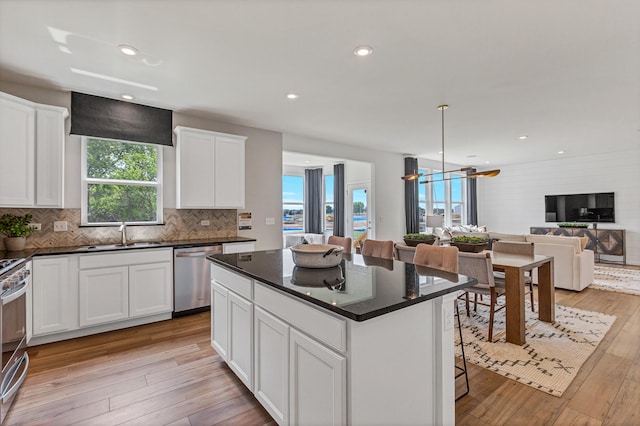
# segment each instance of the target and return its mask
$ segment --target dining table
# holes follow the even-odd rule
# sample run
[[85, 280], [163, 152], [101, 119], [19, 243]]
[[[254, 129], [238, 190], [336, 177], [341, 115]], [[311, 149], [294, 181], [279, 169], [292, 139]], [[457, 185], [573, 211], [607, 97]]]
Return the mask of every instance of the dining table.
[[538, 319], [552, 324], [555, 320], [554, 260], [553, 256], [539, 255], [522, 255], [490, 251], [493, 269], [499, 271], [504, 271], [505, 275], [506, 321], [506, 341], [513, 344], [522, 345], [526, 344], [525, 331], [525, 272], [538, 268]]

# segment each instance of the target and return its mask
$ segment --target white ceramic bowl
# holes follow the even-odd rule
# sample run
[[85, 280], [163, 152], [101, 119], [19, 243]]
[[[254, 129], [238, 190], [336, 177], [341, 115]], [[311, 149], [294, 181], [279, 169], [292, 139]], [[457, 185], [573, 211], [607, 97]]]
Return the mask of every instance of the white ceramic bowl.
[[308, 287], [325, 287], [332, 289], [336, 286], [344, 283], [344, 279], [341, 267], [339, 265], [329, 268], [325, 268], [321, 269], [315, 268], [314, 269], [295, 266], [292, 272], [291, 283], [297, 286]]
[[338, 265], [342, 259], [343, 247], [338, 245], [322, 244], [302, 244], [290, 248], [294, 263], [298, 266], [308, 268], [330, 268]]

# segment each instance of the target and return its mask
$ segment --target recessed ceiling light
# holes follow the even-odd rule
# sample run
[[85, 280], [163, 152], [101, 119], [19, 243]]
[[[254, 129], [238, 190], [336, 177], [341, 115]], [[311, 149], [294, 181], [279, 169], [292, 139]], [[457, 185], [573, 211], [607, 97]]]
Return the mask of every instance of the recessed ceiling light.
[[486, 161], [483, 163], [487, 164], [490, 164], [490, 161]]
[[125, 45], [121, 45], [119, 46], [118, 46], [120, 51], [124, 54], [130, 56], [134, 56], [138, 54], [138, 50], [135, 48], [131, 46]]
[[308, 163], [306, 164], [310, 163], [310, 160], [304, 160], [304, 163]]
[[558, 154], [563, 154], [566, 152], [563, 150], [559, 151], [558, 150]]
[[132, 95], [128, 94], [122, 94], [121, 97], [126, 100], [132, 100], [135, 98]]
[[519, 138], [520, 140], [524, 140], [528, 138], [528, 136], [526, 135], [523, 135], [519, 136]]
[[443, 152], [444, 151], [439, 151], [438, 154], [442, 154]]
[[286, 99], [294, 100], [299, 98], [299, 95], [296, 93], [290, 92], [292, 93], [287, 93], [286, 97], [288, 98]]
[[372, 47], [365, 45], [360, 45], [362, 46], [357, 46], [354, 50], [354, 55], [362, 57], [372, 55], [373, 51]]

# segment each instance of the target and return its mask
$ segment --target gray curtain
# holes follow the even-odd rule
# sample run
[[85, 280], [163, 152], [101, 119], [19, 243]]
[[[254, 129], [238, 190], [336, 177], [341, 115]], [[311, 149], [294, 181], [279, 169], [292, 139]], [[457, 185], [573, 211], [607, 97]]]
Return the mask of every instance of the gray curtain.
[[[477, 204], [477, 179], [473, 178], [469, 178], [467, 181], [467, 225], [478, 225]], [[467, 174], [476, 172], [476, 169], [472, 169], [467, 172]]]
[[319, 234], [323, 233], [323, 179], [322, 168], [316, 169], [305, 169], [305, 204], [304, 208], [305, 214], [305, 232]]
[[344, 164], [335, 164], [333, 168], [334, 178], [334, 212], [333, 235], [343, 237], [345, 237], [345, 202], [344, 195], [345, 191], [344, 176]]
[[[405, 206], [406, 228], [406, 233], [419, 233], [419, 210], [418, 187], [419, 179], [413, 180], [405, 180]], [[407, 157], [405, 158], [404, 171], [405, 175], [416, 173], [418, 173], [418, 162], [417, 158]]]

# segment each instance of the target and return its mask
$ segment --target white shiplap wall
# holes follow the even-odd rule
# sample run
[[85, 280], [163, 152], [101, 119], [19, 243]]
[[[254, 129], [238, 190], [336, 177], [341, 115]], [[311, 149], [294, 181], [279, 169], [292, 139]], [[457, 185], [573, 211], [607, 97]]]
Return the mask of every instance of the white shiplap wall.
[[640, 265], [640, 148], [629, 151], [562, 159], [503, 167], [500, 176], [490, 179], [478, 179], [479, 225], [486, 224], [489, 230], [511, 233], [528, 233], [531, 226], [556, 226], [556, 223], [544, 223], [544, 196], [554, 194], [588, 193], [595, 192], [615, 192], [616, 224], [597, 224], [600, 229], [625, 229], [626, 235], [627, 264]]

